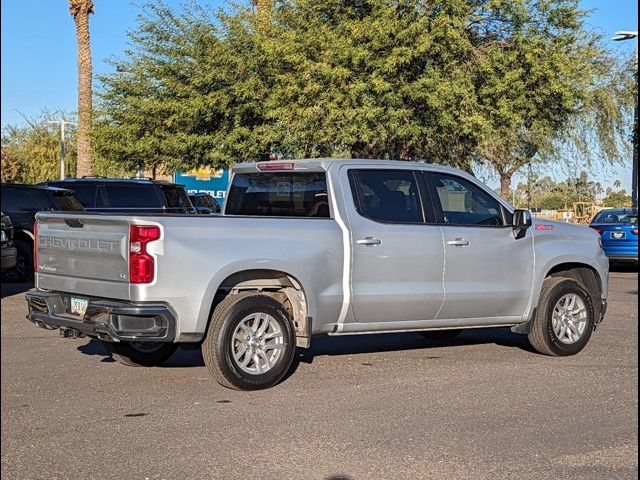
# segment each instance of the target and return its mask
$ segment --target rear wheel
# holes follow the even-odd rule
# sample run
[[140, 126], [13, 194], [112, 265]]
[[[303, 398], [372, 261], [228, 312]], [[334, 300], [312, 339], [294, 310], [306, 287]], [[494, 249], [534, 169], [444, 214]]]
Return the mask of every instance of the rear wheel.
[[170, 358], [176, 351], [177, 345], [172, 343], [134, 342], [103, 342], [104, 346], [119, 363], [129, 366], [135, 366], [150, 367], [159, 365]]
[[289, 314], [279, 302], [270, 296], [253, 292], [246, 292], [229, 296], [218, 305], [214, 311], [208, 328], [207, 335], [202, 345], [202, 352], [205, 363], [218, 382], [225, 387], [243, 390], [254, 390], [268, 388], [277, 384], [287, 373], [292, 363], [295, 350], [295, 336]]
[[564, 356], [573, 355], [581, 351], [587, 344], [592, 334], [594, 322], [594, 302], [588, 291], [579, 283], [572, 279], [559, 277], [550, 277], [544, 281], [531, 331], [529, 338], [530, 343], [540, 353], [553, 356]]

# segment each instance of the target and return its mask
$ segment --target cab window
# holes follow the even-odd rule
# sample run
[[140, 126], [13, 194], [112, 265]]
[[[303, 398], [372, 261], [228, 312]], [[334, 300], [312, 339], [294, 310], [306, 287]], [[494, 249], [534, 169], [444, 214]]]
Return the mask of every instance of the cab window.
[[424, 219], [417, 180], [413, 170], [392, 170], [354, 169], [349, 171], [349, 178], [356, 205], [357, 211], [363, 216], [372, 220], [387, 223], [423, 223]]
[[433, 197], [436, 204], [436, 209], [439, 210], [440, 223], [452, 225], [481, 226], [504, 226], [509, 224], [505, 210], [495, 198], [478, 186], [467, 180], [456, 176], [434, 172], [430, 172], [428, 175]]

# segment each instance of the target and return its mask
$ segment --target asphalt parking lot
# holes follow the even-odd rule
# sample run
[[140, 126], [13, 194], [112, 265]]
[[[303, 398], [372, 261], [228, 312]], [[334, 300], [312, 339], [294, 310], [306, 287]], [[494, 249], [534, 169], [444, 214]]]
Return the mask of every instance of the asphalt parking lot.
[[506, 329], [485, 329], [465, 332], [452, 343], [433, 343], [415, 334], [315, 338], [312, 350], [301, 355], [292, 375], [274, 389], [250, 393], [227, 390], [211, 380], [198, 350], [180, 350], [163, 367], [133, 368], [114, 363], [97, 341], [60, 339], [57, 333], [35, 328], [25, 320], [24, 285], [2, 285], [1, 349], [2, 479], [130, 478], [137, 479], [217, 478], [274, 479], [371, 479], [375, 478], [458, 479], [629, 479], [638, 477], [638, 271], [625, 270], [611, 273], [608, 317], [584, 351], [573, 358], [550, 358], [533, 353], [525, 338]]

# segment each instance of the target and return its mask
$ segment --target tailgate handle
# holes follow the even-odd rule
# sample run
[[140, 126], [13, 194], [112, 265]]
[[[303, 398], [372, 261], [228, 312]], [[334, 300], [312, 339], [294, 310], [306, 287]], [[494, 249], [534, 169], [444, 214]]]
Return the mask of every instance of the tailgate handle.
[[64, 219], [65, 223], [70, 227], [75, 228], [83, 228], [84, 224], [83, 222], [77, 219]]

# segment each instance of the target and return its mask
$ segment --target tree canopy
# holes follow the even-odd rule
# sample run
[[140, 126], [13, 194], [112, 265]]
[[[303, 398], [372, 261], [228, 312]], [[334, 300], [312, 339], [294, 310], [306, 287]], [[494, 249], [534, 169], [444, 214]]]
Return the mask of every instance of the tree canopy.
[[591, 178], [585, 170], [576, 175], [570, 176], [561, 181], [556, 181], [549, 176], [541, 176], [537, 173], [532, 173], [526, 183], [519, 183], [511, 194], [515, 204], [521, 208], [540, 208], [546, 210], [558, 210], [572, 207], [574, 203], [581, 202], [592, 203], [604, 207], [626, 207], [631, 205], [631, 197], [621, 186], [621, 182], [615, 180], [612, 186], [604, 189], [601, 183]]
[[167, 171], [205, 164], [218, 166], [260, 159], [271, 153], [294, 157], [338, 156], [424, 160], [452, 165], [471, 171], [476, 162], [491, 166], [502, 178], [503, 193], [508, 190], [512, 175], [528, 163], [556, 160], [571, 149], [581, 152], [587, 162], [591, 150], [609, 162], [620, 158], [626, 142], [625, 114], [633, 104], [633, 81], [584, 26], [586, 12], [579, 9], [576, 0], [393, 0], [283, 0], [265, 3], [259, 10], [237, 6], [226, 12], [215, 12], [190, 2], [176, 12], [159, 1], [144, 6], [136, 28], [130, 34], [132, 48], [120, 59], [113, 60], [114, 72], [100, 77], [99, 110], [93, 133], [93, 150], [103, 162], [114, 162], [129, 169], [158, 167]]
[[[25, 183], [34, 183], [49, 179], [58, 179], [60, 175], [60, 154], [61, 150], [59, 126], [49, 124], [45, 122], [52, 119], [51, 113], [45, 111], [37, 119], [31, 119], [31, 124], [22, 126], [9, 125], [4, 128], [2, 134], [2, 182]], [[75, 138], [75, 131], [70, 129], [66, 135], [65, 148], [65, 172], [67, 176], [74, 176], [76, 172], [77, 154]]]

